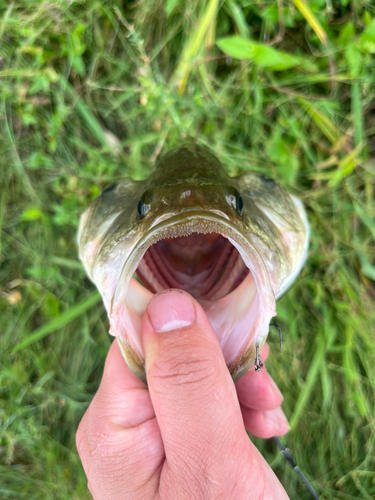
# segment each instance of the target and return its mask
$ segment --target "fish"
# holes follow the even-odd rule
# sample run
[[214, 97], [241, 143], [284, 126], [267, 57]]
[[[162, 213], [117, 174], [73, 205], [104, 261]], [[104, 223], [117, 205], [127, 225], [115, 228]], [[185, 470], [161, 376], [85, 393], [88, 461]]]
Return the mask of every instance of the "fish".
[[276, 300], [292, 285], [305, 263], [309, 242], [309, 224], [303, 203], [273, 179], [263, 173], [250, 170], [230, 178], [219, 160], [208, 148], [192, 143], [184, 143], [160, 157], [148, 179], [140, 181], [125, 178], [108, 185], [81, 216], [78, 231], [79, 256], [88, 275], [101, 294], [108, 315], [110, 327], [109, 332], [116, 337], [125, 361], [133, 372], [145, 383], [144, 353], [141, 341], [142, 318], [153, 295], [167, 289], [185, 290], [201, 304], [219, 341], [227, 367], [235, 382], [252, 366], [259, 361], [259, 352], [267, 337], [271, 318], [276, 315]]

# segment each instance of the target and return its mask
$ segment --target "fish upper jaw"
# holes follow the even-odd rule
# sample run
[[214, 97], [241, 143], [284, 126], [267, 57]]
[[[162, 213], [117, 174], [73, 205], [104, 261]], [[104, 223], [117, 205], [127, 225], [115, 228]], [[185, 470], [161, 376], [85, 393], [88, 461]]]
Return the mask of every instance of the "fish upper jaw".
[[154, 218], [147, 231], [148, 232], [157, 226], [165, 221], [171, 220], [173, 218], [177, 216], [184, 216], [184, 214], [194, 215], [199, 214], [206, 216], [212, 214], [216, 215], [224, 219], [229, 221], [231, 220], [228, 214], [227, 214], [221, 210], [216, 209], [212, 209], [208, 210], [203, 208], [199, 206], [193, 206], [189, 207], [185, 207], [178, 211], [178, 213], [172, 213], [168, 212]]

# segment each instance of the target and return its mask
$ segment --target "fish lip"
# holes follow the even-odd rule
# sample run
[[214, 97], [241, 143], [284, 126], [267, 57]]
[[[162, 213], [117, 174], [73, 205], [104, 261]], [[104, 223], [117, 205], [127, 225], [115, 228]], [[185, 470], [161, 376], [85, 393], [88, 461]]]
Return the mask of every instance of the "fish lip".
[[[150, 227], [134, 246], [123, 265], [110, 305], [110, 314], [122, 300], [124, 300], [128, 291], [131, 279], [135, 272], [139, 263], [150, 246], [163, 238], [163, 233], [169, 229], [178, 226], [182, 227], [187, 227], [191, 224], [202, 222], [202, 228], [204, 223], [214, 229], [207, 232], [215, 232], [229, 239], [232, 244], [237, 248], [254, 278], [261, 297], [264, 302], [263, 305], [276, 314], [275, 297], [272, 288], [267, 269], [261, 256], [254, 245], [235, 225], [232, 221], [222, 216], [207, 210], [189, 210], [173, 215], [162, 221]], [[194, 232], [204, 232], [191, 230], [185, 234], [190, 234]], [[216, 228], [223, 228], [223, 232], [215, 231]], [[165, 235], [164, 237], [171, 237], [171, 235]], [[175, 236], [182, 236], [182, 233]], [[243, 256], [247, 257], [246, 261]]]

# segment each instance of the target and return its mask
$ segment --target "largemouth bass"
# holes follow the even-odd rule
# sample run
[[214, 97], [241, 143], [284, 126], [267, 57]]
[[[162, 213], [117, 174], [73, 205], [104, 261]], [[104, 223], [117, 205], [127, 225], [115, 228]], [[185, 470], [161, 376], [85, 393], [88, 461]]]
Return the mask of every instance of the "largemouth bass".
[[146, 181], [136, 181], [126, 178], [108, 186], [81, 217], [78, 235], [79, 255], [88, 274], [101, 293], [110, 321], [110, 333], [116, 336], [127, 364], [142, 380], [146, 380], [143, 349], [140, 338], [142, 317], [153, 294], [168, 288], [178, 288], [186, 291], [196, 298], [205, 310], [219, 341], [229, 370], [235, 381], [253, 364], [268, 334], [270, 320], [276, 313], [275, 301], [295, 280], [305, 261], [308, 247], [308, 223], [302, 202], [290, 194], [279, 184], [267, 176], [256, 172], [247, 172], [235, 177], [228, 176], [217, 158], [205, 148], [190, 144], [186, 144], [169, 152], [158, 161], [153, 172]]

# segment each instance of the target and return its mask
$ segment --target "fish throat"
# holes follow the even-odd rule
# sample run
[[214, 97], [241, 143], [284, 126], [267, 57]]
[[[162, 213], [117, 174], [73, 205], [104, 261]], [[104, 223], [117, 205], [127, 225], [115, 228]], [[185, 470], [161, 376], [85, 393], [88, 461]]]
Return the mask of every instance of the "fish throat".
[[244, 280], [250, 272], [237, 249], [232, 245], [228, 239], [217, 233], [202, 234], [194, 233], [190, 235], [163, 239], [152, 245], [146, 252], [137, 269], [138, 278], [149, 291], [156, 293], [169, 288], [176, 288], [184, 290], [190, 294], [197, 300], [201, 302], [218, 300], [235, 290]]

